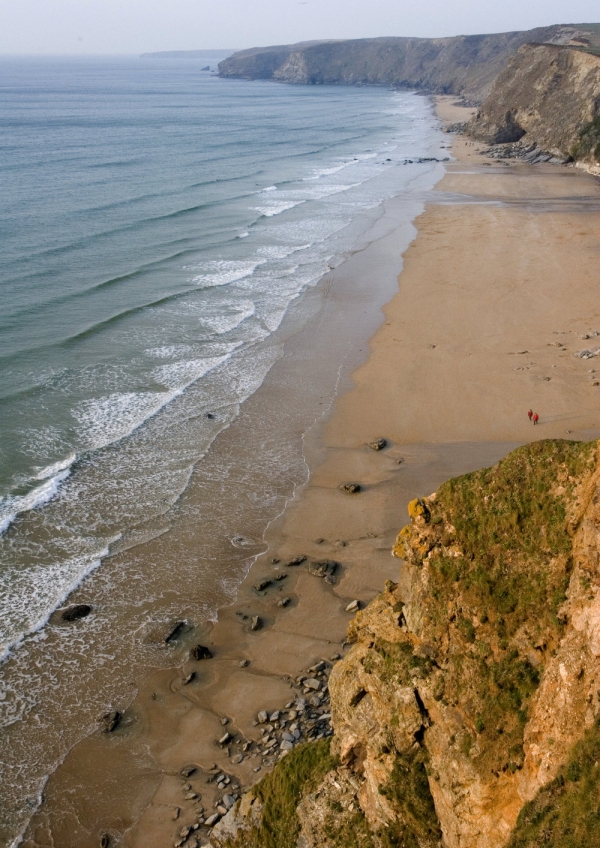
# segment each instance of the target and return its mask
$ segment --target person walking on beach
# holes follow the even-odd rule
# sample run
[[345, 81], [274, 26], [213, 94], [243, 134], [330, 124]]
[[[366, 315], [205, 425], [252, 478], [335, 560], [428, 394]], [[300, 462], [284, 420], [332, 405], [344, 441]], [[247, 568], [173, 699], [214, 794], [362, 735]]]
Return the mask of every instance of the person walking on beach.
[[533, 416], [533, 424], [535, 425], [537, 424], [539, 419], [539, 415], [536, 413], [534, 413]]
[[527, 414], [530, 421], [532, 420], [534, 414], [532, 409], [530, 408]]

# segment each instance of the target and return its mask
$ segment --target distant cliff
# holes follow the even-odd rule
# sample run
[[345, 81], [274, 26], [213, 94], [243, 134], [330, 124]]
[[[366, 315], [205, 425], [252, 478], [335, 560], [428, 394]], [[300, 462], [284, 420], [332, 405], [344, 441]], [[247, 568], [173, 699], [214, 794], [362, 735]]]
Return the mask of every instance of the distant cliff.
[[528, 44], [521, 47], [495, 81], [489, 95], [467, 128], [467, 132], [474, 137], [492, 144], [522, 142], [561, 157], [574, 159], [593, 166], [600, 164], [600, 56], [567, 46]]
[[209, 837], [213, 848], [431, 848], [570, 848], [600, 843], [600, 445], [547, 440], [519, 448], [494, 467], [449, 481], [435, 494], [409, 504], [411, 523], [400, 532], [393, 553], [404, 560], [397, 584], [388, 582], [384, 593], [356, 616], [348, 630], [352, 648], [333, 668], [329, 680], [334, 737], [298, 746], [230, 810]]
[[289, 83], [305, 84], [386, 85], [434, 93], [460, 95], [473, 102], [480, 103], [485, 99], [494, 80], [521, 46], [529, 42], [564, 44], [576, 42], [582, 47], [595, 42], [599, 34], [587, 25], [557, 25], [528, 31], [431, 39], [393, 37], [340, 41], [309, 42], [293, 45], [258, 48], [238, 52], [219, 64], [219, 74], [223, 77], [251, 79], [271, 79]]

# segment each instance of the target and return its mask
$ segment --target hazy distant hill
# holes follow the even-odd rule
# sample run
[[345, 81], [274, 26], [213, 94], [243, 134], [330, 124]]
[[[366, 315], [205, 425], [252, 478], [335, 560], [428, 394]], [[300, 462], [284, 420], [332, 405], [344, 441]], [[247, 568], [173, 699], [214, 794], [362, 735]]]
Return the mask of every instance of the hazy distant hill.
[[177, 58], [194, 59], [201, 59], [212, 58], [222, 60], [236, 52], [231, 49], [220, 49], [222, 50], [209, 49], [205, 50], [169, 51], [152, 52], [141, 54], [140, 58], [167, 59]]

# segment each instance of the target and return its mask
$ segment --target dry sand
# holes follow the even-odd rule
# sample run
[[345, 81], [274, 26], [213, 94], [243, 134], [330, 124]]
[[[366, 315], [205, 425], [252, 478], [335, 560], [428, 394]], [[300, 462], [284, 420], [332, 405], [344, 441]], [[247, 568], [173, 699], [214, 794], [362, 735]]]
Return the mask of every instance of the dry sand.
[[[393, 539], [406, 520], [407, 500], [430, 492], [446, 478], [494, 462], [519, 443], [546, 437], [595, 438], [600, 430], [600, 359], [578, 360], [572, 353], [590, 346], [600, 347], [600, 339], [580, 340], [580, 335], [600, 329], [598, 266], [599, 183], [593, 178], [570, 168], [496, 163], [480, 155], [476, 145], [456, 136], [447, 173], [435, 192], [437, 199], [416, 222], [419, 234], [404, 256], [399, 292], [385, 309], [385, 321], [372, 340], [369, 359], [354, 373], [355, 388], [338, 399], [319, 444], [308, 450], [311, 480], [267, 532], [268, 551], [255, 562], [234, 605], [220, 611], [218, 624], [206, 630], [203, 641], [215, 653], [212, 660], [154, 674], [145, 683], [131, 709], [136, 714], [135, 732], [88, 738], [68, 760], [68, 769], [54, 775], [54, 793], [73, 785], [88, 786], [90, 829], [126, 833], [122, 844], [136, 848], [172, 845], [183, 825], [192, 824], [199, 803], [210, 813], [218, 792], [204, 777], [215, 762], [245, 788], [261, 776], [259, 756], [234, 765], [216, 741], [226, 730], [251, 740], [259, 737], [253, 722], [259, 709], [279, 709], [297, 694], [291, 679], [318, 660], [341, 652], [350, 614], [344, 611], [350, 599], [367, 603], [382, 589], [385, 579], [397, 578], [399, 564], [389, 556]], [[281, 573], [283, 563], [297, 555], [338, 560], [342, 565], [333, 586], [309, 574], [304, 565], [287, 569], [287, 578], [261, 594], [252, 588], [258, 579]], [[110, 769], [112, 784], [119, 789], [99, 798], [89, 774], [96, 769]], [[437, 98], [438, 115], [446, 122], [464, 119], [466, 110], [453, 106], [450, 98]], [[191, 762], [202, 769], [189, 782], [199, 798], [186, 800], [180, 769]], [[255, 633], [237, 613], [262, 616], [263, 627]], [[339, 491], [340, 482], [359, 481], [363, 491], [352, 496]], [[390, 442], [385, 450], [375, 453], [364, 444], [382, 435]], [[36, 844], [45, 844], [43, 816], [38, 817]], [[59, 847], [84, 843], [69, 840], [66, 819]], [[541, 415], [535, 430], [526, 415], [530, 406]], [[199, 676], [185, 688], [181, 679], [192, 669]], [[282, 592], [293, 600], [284, 610], [276, 605]], [[85, 827], [86, 811], [79, 808], [77, 816]]]

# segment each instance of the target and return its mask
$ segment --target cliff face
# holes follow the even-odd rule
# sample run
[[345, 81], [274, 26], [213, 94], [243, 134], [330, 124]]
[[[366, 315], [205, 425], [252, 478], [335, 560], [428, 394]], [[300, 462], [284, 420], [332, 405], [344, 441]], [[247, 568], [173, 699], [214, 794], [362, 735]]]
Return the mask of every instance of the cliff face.
[[468, 126], [467, 132], [474, 137], [492, 143], [515, 142], [521, 140], [558, 156], [571, 158], [593, 164], [600, 163], [600, 56], [569, 47], [529, 44], [521, 47], [494, 83], [488, 97]]
[[587, 42], [596, 37], [583, 26], [552, 26], [528, 31], [434, 39], [404, 38], [385, 38], [320, 42], [240, 51], [219, 64], [219, 74], [223, 77], [254, 79], [275, 79], [283, 82], [305, 84], [388, 85], [436, 93], [462, 95], [475, 102], [481, 102], [487, 94], [495, 77], [503, 70], [508, 59], [526, 42], [568, 43], [578, 38]]
[[355, 617], [349, 628], [350, 652], [334, 666], [329, 680], [334, 736], [329, 750], [329, 739], [296, 748], [215, 827], [211, 837], [212, 846], [387, 848], [394, 845], [415, 848], [487, 848], [600, 844], [600, 468], [599, 445], [546, 440], [518, 449], [495, 467], [444, 483], [435, 495], [410, 503], [411, 523], [400, 532], [393, 553], [404, 560], [398, 584], [388, 583], [383, 594]]

